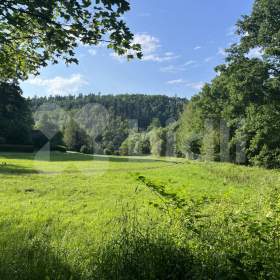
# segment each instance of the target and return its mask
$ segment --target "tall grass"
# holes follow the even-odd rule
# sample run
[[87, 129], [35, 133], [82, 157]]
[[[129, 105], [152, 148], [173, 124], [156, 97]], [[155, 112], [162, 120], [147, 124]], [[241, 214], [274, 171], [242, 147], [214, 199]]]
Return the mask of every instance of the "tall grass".
[[161, 213], [161, 218], [156, 220], [152, 218], [144, 223], [139, 211], [124, 208], [122, 216], [115, 220], [119, 229], [104, 236], [103, 241], [95, 244], [89, 244], [90, 248], [86, 254], [69, 255], [69, 251], [58, 248], [52, 245], [48, 234], [41, 229], [37, 231], [17, 232], [2, 235], [0, 241], [1, 250], [0, 255], [0, 271], [1, 279], [119, 279], [129, 280], [136, 279], [280, 279], [280, 266], [279, 243], [280, 232], [278, 199], [280, 190], [275, 189], [267, 199], [270, 209], [266, 216], [259, 217], [252, 208], [245, 212], [225, 212], [216, 219], [210, 218], [202, 211], [210, 203], [206, 198], [199, 200], [184, 200], [165, 191], [163, 186], [157, 186], [142, 177], [143, 182], [151, 188], [161, 197], [161, 201], [154, 204]]
[[[110, 162], [111, 170], [101, 176], [64, 173], [60, 176], [38, 173], [36, 169], [53, 171], [72, 162], [72, 155], [69, 161], [39, 162], [23, 159], [5, 158], [7, 165], [3, 165], [0, 176], [0, 197], [1, 201], [0, 216], [0, 280], [13, 279], [58, 279], [62, 280], [129, 279], [280, 279], [280, 222], [279, 215], [280, 207], [279, 172], [224, 164], [186, 162], [169, 167], [164, 163], [149, 161], [141, 162]], [[104, 169], [105, 162], [96, 160], [96, 166], [91, 167], [92, 161], [79, 161], [79, 166]], [[145, 169], [161, 165], [165, 167], [160, 169]], [[123, 168], [124, 172], [112, 172]], [[133, 171], [137, 166], [139, 174]]]

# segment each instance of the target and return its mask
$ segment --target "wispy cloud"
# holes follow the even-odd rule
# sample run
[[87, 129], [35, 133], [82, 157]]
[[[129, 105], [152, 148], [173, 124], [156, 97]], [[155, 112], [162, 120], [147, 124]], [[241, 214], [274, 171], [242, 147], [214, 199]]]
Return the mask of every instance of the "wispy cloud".
[[[140, 44], [142, 48], [143, 57], [142, 58], [143, 61], [148, 61], [161, 62], [170, 61], [180, 57], [172, 52], [168, 52], [162, 53], [160, 51], [161, 46], [160, 44], [160, 40], [157, 38], [148, 34], [144, 33], [145, 34], [136, 34], [134, 37], [133, 43], [138, 44]], [[112, 57], [120, 61], [125, 59], [123, 58], [125, 57], [112, 54], [111, 54]]]
[[166, 82], [167, 84], [172, 85], [180, 84], [184, 84], [187, 82], [185, 80], [181, 79], [176, 79], [174, 80], [170, 80]]
[[204, 82], [200, 81], [201, 82], [190, 82], [186, 80], [182, 79], [177, 79], [173, 80], [167, 81], [167, 84], [172, 85], [185, 85], [187, 87], [197, 90], [201, 90], [204, 85]]
[[201, 81], [199, 82], [195, 82], [187, 83], [186, 86], [189, 87], [190, 87], [197, 90], [201, 90], [205, 83]]
[[174, 60], [175, 59], [180, 57], [174, 54], [168, 53], [162, 54], [164, 55], [160, 55], [153, 53], [152, 54], [148, 54], [143, 56], [142, 60], [144, 61], [148, 61], [161, 62]]
[[191, 65], [195, 65], [196, 63], [197, 62], [193, 60], [189, 60], [183, 64], [179, 65], [170, 65], [163, 67], [160, 68], [160, 71], [164, 73], [176, 73], [186, 71]]
[[202, 47], [201, 46], [198, 46], [194, 47], [194, 49], [195, 51], [201, 49]]
[[196, 63], [197, 62], [193, 60], [189, 60], [183, 64], [185, 65], [183, 66], [187, 66], [192, 65]]
[[176, 73], [181, 72], [186, 70], [186, 67], [181, 65], [175, 66], [177, 65], [167, 65], [169, 66], [161, 67], [160, 70], [161, 72], [166, 73]]
[[34, 86], [42, 87], [46, 88], [47, 93], [54, 95], [60, 94], [61, 95], [66, 95], [70, 93], [77, 93], [80, 88], [84, 85], [87, 85], [88, 83], [81, 74], [74, 74], [68, 78], [60, 76], [57, 76], [51, 79], [46, 79], [39, 77], [34, 77], [26, 81], [26, 83], [27, 83]]

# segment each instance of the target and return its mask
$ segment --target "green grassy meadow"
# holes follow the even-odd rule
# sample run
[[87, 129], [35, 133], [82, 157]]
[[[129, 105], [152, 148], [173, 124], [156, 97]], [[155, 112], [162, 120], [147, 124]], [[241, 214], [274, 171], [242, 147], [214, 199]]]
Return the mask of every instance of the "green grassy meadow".
[[278, 171], [246, 167], [223, 163], [194, 162], [183, 159], [142, 157], [110, 157], [57, 153], [37, 155], [33, 154], [0, 154], [0, 279], [280, 279], [279, 239], [280, 235], [279, 212], [279, 192], [280, 175]]

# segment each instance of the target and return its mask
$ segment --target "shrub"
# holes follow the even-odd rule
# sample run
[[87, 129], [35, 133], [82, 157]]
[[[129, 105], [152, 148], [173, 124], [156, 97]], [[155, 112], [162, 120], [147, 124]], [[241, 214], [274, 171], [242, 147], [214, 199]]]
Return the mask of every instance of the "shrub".
[[149, 138], [147, 133], [132, 132], [122, 144], [120, 148], [120, 154], [125, 156], [130, 155], [145, 155], [150, 154], [150, 143]]
[[116, 150], [118, 151], [114, 151], [114, 155], [118, 156], [122, 155], [120, 153], [120, 151]]
[[93, 148], [90, 147], [86, 145], [82, 145], [82, 147], [80, 149], [80, 153], [89, 154], [93, 154], [94, 153]]
[[122, 144], [120, 148], [120, 155], [124, 156], [128, 156], [129, 155], [128, 142], [126, 139]]
[[104, 152], [105, 155], [112, 155], [113, 154], [113, 150], [109, 148], [105, 148], [103, 152]]

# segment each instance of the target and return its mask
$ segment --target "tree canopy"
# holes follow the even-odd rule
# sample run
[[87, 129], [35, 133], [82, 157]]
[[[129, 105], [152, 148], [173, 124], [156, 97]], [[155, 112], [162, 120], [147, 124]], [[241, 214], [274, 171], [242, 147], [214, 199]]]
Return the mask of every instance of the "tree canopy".
[[68, 64], [71, 63], [78, 63], [75, 53], [75, 49], [79, 44], [92, 45], [96, 45], [103, 43], [120, 55], [125, 55], [129, 58], [138, 57], [142, 57], [140, 44], [133, 44], [133, 35], [125, 23], [122, 19], [122, 15], [130, 9], [129, 1], [125, 0], [46, 0], [33, 1], [27, 0], [8, 0], [0, 2], [0, 76], [2, 80], [19, 79], [26, 79], [29, 74], [38, 74], [39, 68], [45, 66], [49, 63], [57, 63], [61, 60]]
[[[217, 75], [210, 84], [205, 85], [201, 92], [190, 101], [181, 117], [178, 133], [178, 146], [182, 152], [189, 154], [198, 154], [202, 157], [218, 160], [225, 158], [232, 161], [252, 164], [271, 168], [280, 167], [280, 144], [279, 140], [280, 130], [280, 66], [280, 0], [256, 0], [254, 4], [252, 14], [244, 17], [237, 24], [237, 32], [240, 36], [240, 42], [228, 49], [228, 56], [225, 64], [216, 67]], [[249, 52], [258, 47], [259, 57], [249, 57]], [[226, 139], [226, 147], [222, 148]], [[241, 153], [244, 157], [241, 161]], [[230, 155], [223, 154], [224, 151]]]
[[[84, 145], [98, 153], [112, 154], [121, 152], [123, 154], [144, 154], [149, 153], [149, 139], [153, 139], [155, 143], [161, 143], [167, 131], [161, 129], [178, 119], [186, 99], [181, 98], [156, 95], [129, 94], [117, 95], [99, 95], [91, 94], [89, 95], [44, 97], [33, 98], [29, 101], [33, 112], [37, 127], [43, 126], [40, 124], [46, 113], [48, 116], [48, 121], [57, 124], [64, 135], [65, 144], [69, 147], [78, 150]], [[91, 140], [83, 143], [73, 136], [82, 127]], [[75, 125], [67, 120], [71, 114], [79, 126]], [[79, 143], [79, 145], [73, 146], [72, 142]], [[149, 135], [145, 132], [155, 130]], [[155, 133], [155, 137], [149, 137]], [[163, 150], [161, 154], [166, 153]]]
[[22, 93], [20, 89], [17, 85], [8, 83], [0, 83], [0, 140], [1, 144], [5, 143], [14, 144], [29, 144], [31, 141], [31, 130], [33, 122], [31, 111], [26, 100], [22, 97]]
[[271, 64], [271, 70], [277, 74], [279, 74], [280, 68], [280, 0], [255, 0], [251, 15], [244, 15], [237, 23], [237, 34], [240, 35], [240, 43], [233, 45], [229, 51], [230, 54], [228, 58], [230, 60], [239, 56], [243, 56], [252, 49], [259, 48], [259, 51], [263, 53], [265, 60]]

